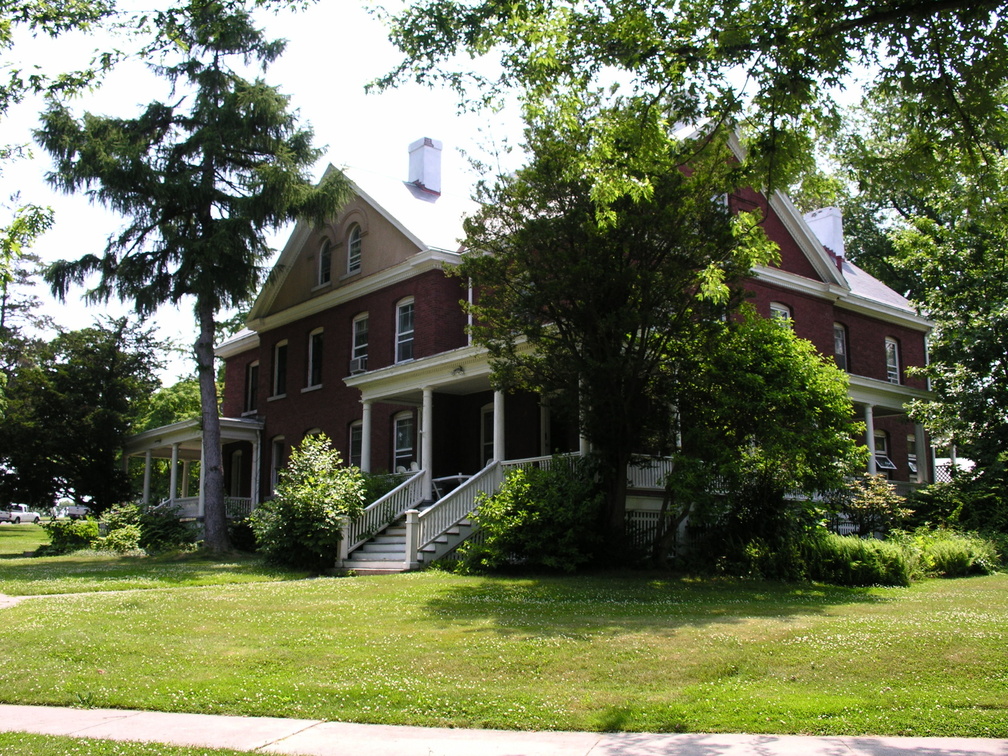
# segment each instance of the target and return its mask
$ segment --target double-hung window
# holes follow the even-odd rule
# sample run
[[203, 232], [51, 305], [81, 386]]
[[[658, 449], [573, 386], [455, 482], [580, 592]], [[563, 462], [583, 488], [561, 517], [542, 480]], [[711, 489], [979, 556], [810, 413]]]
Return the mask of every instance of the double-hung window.
[[331, 267], [332, 257], [332, 248], [330, 240], [324, 240], [320, 248], [318, 258], [317, 285], [322, 285], [330, 283], [332, 275]]
[[308, 347], [308, 365], [307, 374], [308, 378], [307, 387], [309, 388], [321, 386], [322, 380], [323, 348], [323, 329], [319, 328], [312, 331], [309, 336]]
[[360, 468], [362, 461], [363, 437], [363, 425], [362, 421], [357, 421], [350, 424], [349, 435], [349, 461], [350, 465]]
[[360, 225], [354, 224], [349, 231], [347, 238], [347, 273], [351, 274], [361, 271], [362, 253], [362, 237]]
[[414, 418], [411, 412], [398, 414], [394, 420], [394, 464], [393, 468], [396, 472], [409, 470], [415, 458], [414, 451]]
[[834, 350], [835, 360], [838, 367], [848, 373], [849, 371], [847, 328], [842, 324], [838, 323], [834, 323], [833, 329], [834, 337]]
[[770, 302], [770, 318], [788, 327], [792, 327], [792, 313], [791, 309], [788, 305], [778, 302]]
[[396, 313], [396, 343], [395, 362], [401, 362], [413, 359], [414, 353], [414, 301], [412, 297], [398, 302]]
[[257, 410], [258, 400], [258, 390], [259, 362], [255, 361], [246, 365], [244, 413], [252, 413]]
[[350, 373], [351, 375], [367, 371], [369, 321], [367, 312], [355, 317], [352, 324], [352, 339]]
[[277, 397], [286, 395], [287, 377], [287, 340], [276, 343], [273, 350], [272, 391], [272, 396]]
[[886, 368], [887, 372], [887, 380], [891, 383], [900, 384], [900, 368], [899, 345], [895, 338], [886, 338], [885, 343]]

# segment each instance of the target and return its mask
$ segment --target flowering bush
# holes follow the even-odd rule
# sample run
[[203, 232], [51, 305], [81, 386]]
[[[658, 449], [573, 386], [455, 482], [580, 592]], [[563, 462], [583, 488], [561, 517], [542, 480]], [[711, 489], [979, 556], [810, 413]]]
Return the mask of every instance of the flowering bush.
[[358, 515], [364, 506], [366, 485], [360, 469], [343, 465], [341, 457], [324, 434], [306, 437], [292, 452], [287, 468], [280, 472], [274, 498], [265, 502], [248, 518], [260, 550], [270, 562], [318, 572], [335, 565], [342, 533], [342, 517]]

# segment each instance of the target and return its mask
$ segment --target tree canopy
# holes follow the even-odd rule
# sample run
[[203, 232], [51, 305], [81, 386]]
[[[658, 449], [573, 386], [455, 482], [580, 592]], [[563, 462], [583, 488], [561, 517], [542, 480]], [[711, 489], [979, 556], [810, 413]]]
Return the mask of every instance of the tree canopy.
[[[751, 215], [731, 213], [723, 198], [743, 180], [723, 141], [697, 155], [694, 140], [677, 140], [663, 130], [645, 131], [629, 123], [621, 136], [628, 149], [612, 159], [625, 186], [648, 187], [637, 196], [598, 196], [591, 177], [583, 169], [584, 154], [592, 148], [593, 124], [602, 111], [591, 111], [581, 122], [559, 121], [546, 114], [526, 131], [529, 165], [485, 188], [481, 210], [466, 223], [468, 253], [459, 269], [480, 291], [474, 307], [474, 340], [488, 348], [499, 386], [521, 387], [557, 395], [556, 407], [566, 398], [600, 462], [600, 473], [607, 496], [605, 527], [612, 549], [618, 552], [624, 525], [627, 463], [649, 435], [649, 423], [668, 423], [670, 401], [660, 384], [664, 366], [680, 352], [698, 348], [708, 323], [717, 322], [735, 301], [736, 284], [759, 262], [769, 261], [776, 253]], [[634, 140], [651, 150], [633, 150]], [[621, 161], [622, 154], [642, 156]]]
[[512, 86], [521, 92], [526, 108], [561, 110], [584, 91], [618, 84], [621, 94], [642, 97], [663, 113], [673, 112], [688, 123], [741, 124], [768, 186], [783, 187], [798, 170], [811, 166], [815, 133], [833, 133], [839, 124], [838, 95], [857, 79], [903, 94], [925, 115], [959, 123], [958, 139], [973, 142], [1006, 120], [995, 95], [1008, 81], [1008, 15], [1005, 0], [966, 3], [961, 0], [871, 0], [859, 3], [793, 0], [755, 0], [746, 4], [722, 0], [575, 1], [419, 0], [392, 18], [392, 38], [404, 55], [401, 65], [377, 83], [386, 86], [412, 78], [450, 83], [465, 97], [488, 101]]
[[158, 356], [164, 346], [155, 340], [149, 331], [124, 318], [95, 324], [89, 328], [61, 333], [49, 343], [38, 343], [24, 352], [9, 374], [9, 410], [0, 427], [0, 497], [48, 508], [61, 496], [88, 502], [97, 512], [131, 497], [129, 480], [121, 464], [121, 448], [127, 434], [136, 431], [147, 400], [158, 384], [155, 374], [160, 365]]
[[312, 144], [312, 131], [300, 125], [288, 106], [288, 98], [261, 79], [247, 80], [241, 73], [252, 63], [265, 68], [283, 52], [283, 41], [269, 40], [250, 18], [254, 0], [193, 0], [153, 16], [159, 41], [153, 69], [177, 89], [175, 102], [152, 102], [135, 118], [111, 118], [86, 113], [78, 119], [64, 103], [51, 102], [36, 138], [56, 161], [50, 182], [68, 192], [79, 191], [127, 217], [125, 229], [110, 241], [102, 255], [87, 254], [77, 260], [54, 263], [46, 276], [59, 297], [94, 274], [99, 278], [88, 297], [102, 301], [114, 296], [133, 303], [138, 313], [149, 314], [165, 303], [177, 304], [192, 296], [199, 332], [195, 350], [202, 406], [206, 546], [216, 550], [228, 548], [213, 347], [217, 312], [223, 307], [241, 307], [259, 287], [270, 252], [264, 233], [297, 217], [319, 223], [348, 197], [348, 183], [341, 174], [333, 173], [316, 186], [307, 174], [321, 154]]

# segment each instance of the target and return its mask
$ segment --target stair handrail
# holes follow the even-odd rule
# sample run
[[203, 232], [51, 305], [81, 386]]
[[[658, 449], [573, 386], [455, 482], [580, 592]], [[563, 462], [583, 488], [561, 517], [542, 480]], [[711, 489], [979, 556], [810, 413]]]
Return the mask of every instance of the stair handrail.
[[415, 508], [424, 500], [423, 478], [425, 473], [421, 470], [410, 475], [407, 479], [364, 509], [359, 516], [347, 523], [343, 535], [343, 541], [347, 546], [343, 553], [346, 555], [358, 548], [408, 510]]
[[478, 497], [482, 493], [489, 495], [495, 494], [503, 480], [503, 472], [501, 463], [492, 459], [481, 471], [450, 492], [418, 515], [416, 540], [406, 545], [410, 552], [407, 556], [408, 561], [412, 563], [417, 561], [417, 551], [428, 545], [443, 533], [460, 522], [476, 510]]

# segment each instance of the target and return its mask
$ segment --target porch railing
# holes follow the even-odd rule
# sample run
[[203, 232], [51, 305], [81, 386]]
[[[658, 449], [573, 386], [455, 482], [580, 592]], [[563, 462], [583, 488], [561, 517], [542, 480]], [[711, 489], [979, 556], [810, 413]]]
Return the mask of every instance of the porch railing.
[[571, 453], [562, 455], [533, 457], [514, 460], [508, 460], [501, 463], [502, 470], [504, 474], [514, 469], [528, 469], [535, 468], [547, 470], [552, 468], [556, 462], [570, 466], [574, 465], [581, 456], [577, 453]]
[[483, 493], [491, 495], [497, 491], [504, 477], [503, 467], [498, 461], [491, 461], [485, 468], [423, 512], [407, 514], [407, 562], [411, 569], [418, 566], [418, 551], [431, 543], [443, 533], [463, 520], [476, 510], [479, 496]]
[[345, 560], [349, 554], [387, 526], [405, 512], [419, 505], [425, 498], [423, 486], [424, 471], [417, 471], [385, 495], [366, 507], [359, 517], [345, 523], [340, 557]]
[[243, 519], [249, 516], [253, 509], [253, 501], [251, 497], [237, 497], [229, 496], [225, 498], [225, 506], [226, 516], [231, 519]]

